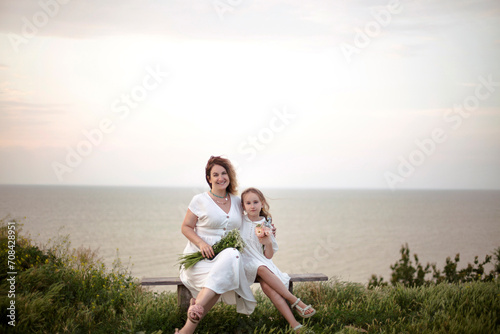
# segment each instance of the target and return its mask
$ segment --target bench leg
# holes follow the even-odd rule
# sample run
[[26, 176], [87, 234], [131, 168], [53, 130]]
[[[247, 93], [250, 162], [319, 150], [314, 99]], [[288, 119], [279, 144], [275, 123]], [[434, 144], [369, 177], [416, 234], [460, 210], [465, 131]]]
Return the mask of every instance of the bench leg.
[[[289, 289], [288, 289], [291, 294], [293, 295], [293, 282], [291, 281], [289, 281]], [[291, 303], [287, 301], [286, 302], [290, 308], [291, 304]]]
[[188, 288], [183, 285], [178, 285], [177, 288], [177, 292], [178, 306], [179, 306], [181, 310], [186, 311], [189, 307], [189, 303], [192, 296]]

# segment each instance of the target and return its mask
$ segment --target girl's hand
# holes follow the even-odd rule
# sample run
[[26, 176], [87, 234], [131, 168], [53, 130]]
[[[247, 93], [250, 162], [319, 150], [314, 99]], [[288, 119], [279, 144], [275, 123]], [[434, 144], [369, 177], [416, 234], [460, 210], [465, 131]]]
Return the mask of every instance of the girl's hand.
[[265, 246], [269, 246], [270, 244], [272, 247], [272, 241], [270, 236], [268, 235], [266, 235], [262, 237], [258, 237], [258, 239], [259, 243], [260, 243]]
[[263, 226], [260, 225], [260, 224], [255, 227], [255, 233], [258, 238], [261, 238], [270, 235], [271, 231], [270, 228]]
[[214, 257], [215, 255], [212, 246], [203, 241], [201, 241], [198, 245], [198, 246], [203, 257], [206, 258], [210, 259]]
[[271, 223], [272, 228], [271, 230], [274, 237], [276, 237], [276, 230], [277, 230], [274, 224], [275, 223]]
[[260, 237], [258, 239], [260, 244], [261, 243], [264, 247], [263, 252], [264, 252], [264, 256], [268, 259], [270, 259], [273, 257], [274, 251], [272, 245], [272, 241], [271, 232], [269, 232], [269, 234], [264, 235], [266, 236]]

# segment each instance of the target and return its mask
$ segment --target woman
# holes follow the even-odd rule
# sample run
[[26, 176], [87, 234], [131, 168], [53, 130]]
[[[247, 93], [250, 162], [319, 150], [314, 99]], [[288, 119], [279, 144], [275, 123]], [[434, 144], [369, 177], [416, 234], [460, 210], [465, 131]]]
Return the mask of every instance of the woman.
[[194, 196], [189, 206], [181, 228], [182, 233], [187, 237], [188, 243], [184, 250], [184, 255], [200, 251], [205, 260], [199, 262], [187, 270], [181, 267], [180, 276], [182, 281], [196, 299], [191, 299], [191, 305], [188, 310], [188, 319], [180, 332], [176, 329], [176, 333], [193, 333], [202, 317], [210, 310], [220, 297], [225, 302], [229, 304], [236, 304], [238, 313], [251, 314], [256, 306], [256, 302], [246, 278], [241, 256], [238, 250], [231, 248], [225, 249], [214, 258], [213, 244], [218, 241], [228, 232], [233, 229], [239, 229], [242, 222], [242, 213], [240, 200], [236, 195], [237, 183], [234, 169], [229, 160], [221, 157], [212, 156], [206, 166], [206, 180], [210, 187], [209, 191]]

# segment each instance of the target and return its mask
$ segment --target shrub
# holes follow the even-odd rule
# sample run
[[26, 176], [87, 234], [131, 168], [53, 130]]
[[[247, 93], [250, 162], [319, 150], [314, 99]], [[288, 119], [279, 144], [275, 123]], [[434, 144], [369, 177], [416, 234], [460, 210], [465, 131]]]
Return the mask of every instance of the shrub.
[[[422, 265], [416, 253], [413, 257], [415, 264], [411, 261], [410, 250], [408, 244], [404, 244], [400, 251], [401, 255], [401, 259], [389, 267], [392, 269], [391, 280], [393, 286], [400, 284], [409, 287], [437, 284], [444, 282], [450, 283], [481, 282], [491, 282], [500, 276], [500, 247], [496, 248], [493, 255], [487, 255], [481, 263], [476, 255], [473, 265], [469, 263], [467, 267], [459, 270], [458, 265], [461, 256], [457, 253], [453, 262], [449, 256], [446, 260], [446, 264], [442, 272], [435, 263]], [[386, 286], [387, 284], [382, 278], [373, 274], [368, 284], [368, 287]], [[488, 273], [485, 272], [484, 266], [492, 261], [493, 256], [495, 260], [494, 268]], [[432, 272], [432, 277], [428, 279], [428, 275]]]

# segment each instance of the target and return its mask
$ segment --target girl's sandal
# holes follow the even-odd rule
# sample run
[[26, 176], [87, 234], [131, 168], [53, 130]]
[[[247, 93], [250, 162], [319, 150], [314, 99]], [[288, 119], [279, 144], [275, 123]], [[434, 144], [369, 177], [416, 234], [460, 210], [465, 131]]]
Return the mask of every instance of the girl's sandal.
[[[302, 308], [299, 306], [298, 305], [301, 300], [299, 299], [301, 298], [297, 298], [297, 299], [291, 306], [292, 309], [296, 307], [297, 311], [301, 317], [306, 318], [312, 317], [316, 312], [316, 310], [309, 305], [308, 305], [304, 308]], [[308, 310], [309, 310], [312, 309], [312, 312], [308, 313], [305, 312]]]
[[303, 326], [304, 325], [300, 324], [295, 327], [292, 329], [296, 332], [299, 331]]
[[197, 305], [195, 299], [191, 298], [190, 302], [190, 306], [187, 311], [188, 317], [191, 322], [195, 324], [198, 323], [201, 319], [204, 313], [204, 309], [201, 305]]

